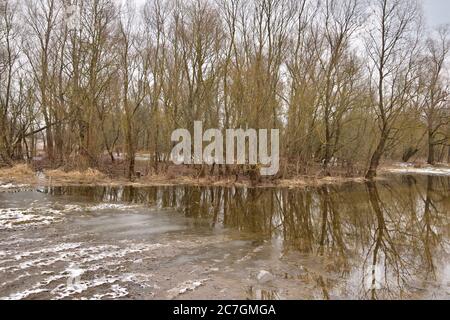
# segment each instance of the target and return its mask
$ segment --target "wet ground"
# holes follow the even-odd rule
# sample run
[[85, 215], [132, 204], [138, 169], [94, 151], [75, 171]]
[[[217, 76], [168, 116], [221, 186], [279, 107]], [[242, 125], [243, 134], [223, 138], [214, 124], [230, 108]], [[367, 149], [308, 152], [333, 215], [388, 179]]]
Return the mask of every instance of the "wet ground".
[[312, 188], [302, 190], [180, 187], [124, 188], [84, 187], [32, 188], [4, 184], [0, 189], [0, 299], [429, 299], [450, 299], [450, 219], [450, 179], [445, 177], [409, 176], [391, 176], [386, 182]]

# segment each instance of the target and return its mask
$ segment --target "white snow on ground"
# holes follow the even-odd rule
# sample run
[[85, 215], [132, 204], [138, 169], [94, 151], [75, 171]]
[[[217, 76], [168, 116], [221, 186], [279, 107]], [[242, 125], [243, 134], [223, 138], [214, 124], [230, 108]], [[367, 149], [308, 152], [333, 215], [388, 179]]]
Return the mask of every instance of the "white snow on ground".
[[92, 206], [70, 205], [65, 205], [64, 207], [64, 211], [67, 212], [94, 212], [104, 210], [117, 210], [121, 211], [121, 210], [125, 211], [138, 208], [142, 206], [136, 205], [114, 204], [104, 203], [102, 204]]
[[0, 181], [0, 190], [18, 189], [22, 188], [26, 188], [31, 187], [28, 185], [20, 184], [18, 185], [9, 183], [7, 184], [2, 184]]
[[49, 291], [46, 289], [30, 289], [32, 290], [28, 290], [15, 294], [14, 294], [7, 298], [3, 298], [0, 300], [21, 300], [25, 299], [30, 296], [33, 295]]
[[85, 208], [84, 209], [84, 210], [89, 211], [110, 210], [128, 210], [137, 208], [140, 206], [134, 205], [114, 204], [105, 203]]
[[[7, 258], [0, 261], [0, 272], [6, 272], [30, 275], [33, 271], [28, 269], [37, 268], [47, 268], [51, 266], [67, 263], [67, 267], [58, 273], [48, 272], [40, 274], [48, 276], [26, 290], [0, 298], [0, 300], [14, 300], [25, 299], [43, 292], [49, 292], [54, 299], [63, 299], [72, 298], [85, 293], [91, 289], [96, 288], [100, 292], [92, 296], [87, 294], [89, 299], [97, 300], [102, 299], [120, 299], [129, 295], [126, 286], [130, 284], [149, 289], [154, 288], [153, 274], [131, 273], [126, 273], [118, 275], [108, 274], [92, 277], [92, 273], [97, 273], [101, 270], [115, 271], [119, 269], [124, 258], [145, 252], [150, 252], [166, 246], [161, 244], [136, 243], [132, 247], [123, 247], [104, 245], [90, 246], [86, 247], [81, 243], [64, 243], [33, 251], [19, 253], [13, 248], [5, 252]], [[198, 285], [194, 282], [187, 290]], [[11, 265], [14, 260], [19, 263]], [[8, 265], [2, 268], [2, 264]]]
[[442, 167], [441, 168], [437, 167], [432, 167], [416, 168], [412, 165], [408, 164], [401, 164], [399, 168], [393, 168], [387, 169], [388, 172], [402, 174], [414, 174], [425, 175], [446, 176], [450, 176], [450, 168]]
[[66, 214], [77, 212], [95, 212], [105, 210], [111, 210], [128, 211], [140, 206], [120, 204], [102, 204], [91, 206], [86, 206], [74, 205], [68, 204], [70, 205], [64, 205], [60, 208], [42, 207], [16, 208], [0, 208], [0, 230], [10, 229], [24, 229], [28, 227], [32, 227], [49, 225], [53, 223], [62, 221]]
[[[37, 226], [48, 225], [56, 221], [60, 220], [60, 212], [54, 211], [47, 208], [39, 209], [35, 209], [31, 208], [27, 209], [21, 209], [7, 208], [5, 209], [0, 209], [0, 230], [11, 229], [18, 229], [22, 228], [26, 226]], [[46, 212], [46, 214], [39, 214], [40, 210]]]

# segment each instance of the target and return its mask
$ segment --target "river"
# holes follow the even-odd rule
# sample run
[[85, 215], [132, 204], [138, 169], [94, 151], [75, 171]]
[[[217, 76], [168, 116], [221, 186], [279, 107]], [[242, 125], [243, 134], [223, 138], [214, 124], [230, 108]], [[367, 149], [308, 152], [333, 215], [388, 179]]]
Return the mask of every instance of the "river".
[[0, 299], [450, 299], [450, 178], [435, 176], [391, 175], [376, 183], [350, 183], [338, 186], [313, 187], [302, 189], [194, 187], [72, 187], [4, 188], [0, 193]]

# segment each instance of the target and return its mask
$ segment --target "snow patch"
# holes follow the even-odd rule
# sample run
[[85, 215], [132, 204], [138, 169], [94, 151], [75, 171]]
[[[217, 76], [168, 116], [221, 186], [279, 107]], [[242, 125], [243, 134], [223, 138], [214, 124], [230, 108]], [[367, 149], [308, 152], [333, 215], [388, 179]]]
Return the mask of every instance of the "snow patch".
[[[85, 280], [81, 277], [91, 270], [90, 268], [85, 270], [77, 267], [71, 266], [57, 275], [48, 277], [47, 279], [37, 283], [29, 289], [16, 293], [12, 294], [7, 297], [0, 298], [0, 300], [20, 300], [28, 298], [39, 293], [48, 292], [57, 300], [77, 297], [84, 294], [89, 290], [94, 288], [102, 293], [95, 293], [91, 298], [87, 297], [79, 297], [79, 299], [89, 299], [93, 300], [112, 299], [118, 299], [123, 298], [129, 295], [128, 289], [120, 284], [131, 283], [135, 285], [140, 285], [145, 288], [155, 288], [148, 282], [153, 275], [135, 274], [130, 273], [119, 276], [111, 275], [106, 275]], [[47, 288], [52, 282], [64, 280], [62, 284], [57, 285], [52, 288]]]
[[5, 190], [16, 189], [27, 188], [31, 187], [29, 185], [21, 184], [14, 184], [10, 183], [6, 184], [2, 184], [0, 181], [0, 190]]
[[116, 204], [112, 204], [104, 203], [95, 206], [87, 207], [86, 210], [89, 211], [111, 210], [128, 210], [137, 208], [139, 206], [132, 205]]
[[60, 216], [61, 212], [53, 210], [46, 208], [39, 208], [35, 209], [31, 208], [27, 209], [5, 208], [7, 209], [0, 209], [0, 230], [22, 229], [26, 226], [42, 226], [49, 225], [60, 220]]
[[260, 284], [264, 284], [270, 282], [274, 280], [274, 276], [269, 272], [264, 270], [261, 270], [257, 276], [257, 279]]
[[115, 284], [111, 286], [111, 292], [104, 294], [95, 294], [91, 300], [101, 300], [106, 298], [111, 299], [118, 299], [123, 298], [129, 295], [129, 293], [127, 289], [116, 284]]
[[64, 211], [67, 212], [92, 212], [106, 210], [119, 210], [117, 211], [124, 210], [129, 210], [139, 208], [139, 206], [137, 205], [115, 204], [107, 203], [104, 203], [100, 204], [91, 206], [69, 205], [65, 205], [64, 207]]
[[168, 296], [171, 300], [179, 295], [182, 295], [190, 291], [193, 291], [202, 286], [206, 283], [205, 282], [209, 281], [211, 279], [203, 279], [201, 280], [195, 280], [197, 281], [191, 280], [187, 281], [183, 283], [178, 286], [167, 291], [168, 292]]
[[55, 208], [48, 207], [14, 208], [0, 208], [0, 230], [23, 229], [27, 227], [35, 227], [46, 226], [63, 220], [64, 215], [76, 212], [92, 212], [106, 210], [128, 210], [138, 207], [136, 206], [117, 204], [99, 204], [99, 205], [83, 207], [78, 205], [66, 205]]
[[46, 289], [30, 289], [32, 290], [27, 290], [19, 293], [13, 294], [8, 297], [0, 298], [0, 300], [22, 300], [27, 298], [32, 295], [34, 295], [49, 291]]
[[450, 168], [427, 167], [421, 168], [415, 168], [406, 164], [402, 164], [404, 165], [400, 168], [392, 168], [387, 170], [388, 172], [402, 174], [416, 174], [423, 175], [442, 176], [450, 176]]

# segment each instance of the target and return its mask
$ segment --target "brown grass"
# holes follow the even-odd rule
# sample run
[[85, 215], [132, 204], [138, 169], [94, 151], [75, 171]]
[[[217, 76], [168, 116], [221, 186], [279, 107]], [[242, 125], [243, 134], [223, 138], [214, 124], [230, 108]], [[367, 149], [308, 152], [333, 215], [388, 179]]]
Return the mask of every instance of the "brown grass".
[[280, 180], [277, 185], [278, 187], [289, 188], [300, 188], [310, 186], [318, 187], [326, 185], [338, 185], [351, 182], [360, 183], [364, 183], [365, 179], [361, 177], [307, 177], [301, 178], [297, 178]]
[[34, 172], [31, 167], [25, 164], [17, 164], [10, 168], [6, 168], [0, 169], [0, 181], [5, 182], [23, 183], [28, 184], [33, 184], [36, 180], [36, 176]]
[[[270, 187], [293, 188], [302, 188], [308, 186], [321, 186], [327, 184], [340, 184], [351, 181], [356, 182], [364, 182], [363, 178], [332, 177], [310, 176], [300, 176], [293, 178], [274, 180], [264, 179], [259, 183], [253, 184], [248, 178], [240, 177], [237, 182], [234, 176], [228, 177], [209, 176], [202, 178], [197, 178], [192, 175], [177, 174], [173, 172], [169, 172], [165, 174], [145, 176], [133, 182], [128, 181], [122, 177], [118, 177], [110, 178], [98, 170], [89, 168], [89, 169], [82, 171], [46, 170], [44, 173], [50, 185], [110, 185], [125, 186], [129, 185], [136, 186], [175, 186], [179, 185], [190, 186], [217, 186], [228, 187], [232, 186], [241, 187]], [[28, 165], [18, 164], [11, 168], [0, 169], [0, 182], [33, 185], [37, 183], [36, 175], [32, 168]]]
[[144, 177], [132, 185], [139, 186], [158, 186], [165, 185], [172, 186], [176, 185], [197, 186], [213, 186], [228, 187], [232, 186], [239, 187], [249, 187], [264, 188], [268, 187], [293, 188], [302, 188], [310, 186], [337, 185], [350, 182], [363, 183], [365, 178], [357, 177], [348, 178], [344, 177], [301, 177], [277, 180], [264, 180], [259, 183], [253, 184], [249, 179], [239, 178], [237, 182], [234, 177], [213, 177], [197, 178], [190, 176], [178, 176], [176, 177], [170, 174], [165, 175], [153, 175]]
[[94, 169], [89, 168], [84, 171], [74, 171], [66, 172], [62, 170], [48, 170], [44, 172], [46, 176], [54, 182], [63, 183], [81, 183], [85, 184], [98, 183], [102, 183], [106, 182], [107, 178], [104, 174], [99, 171]]

